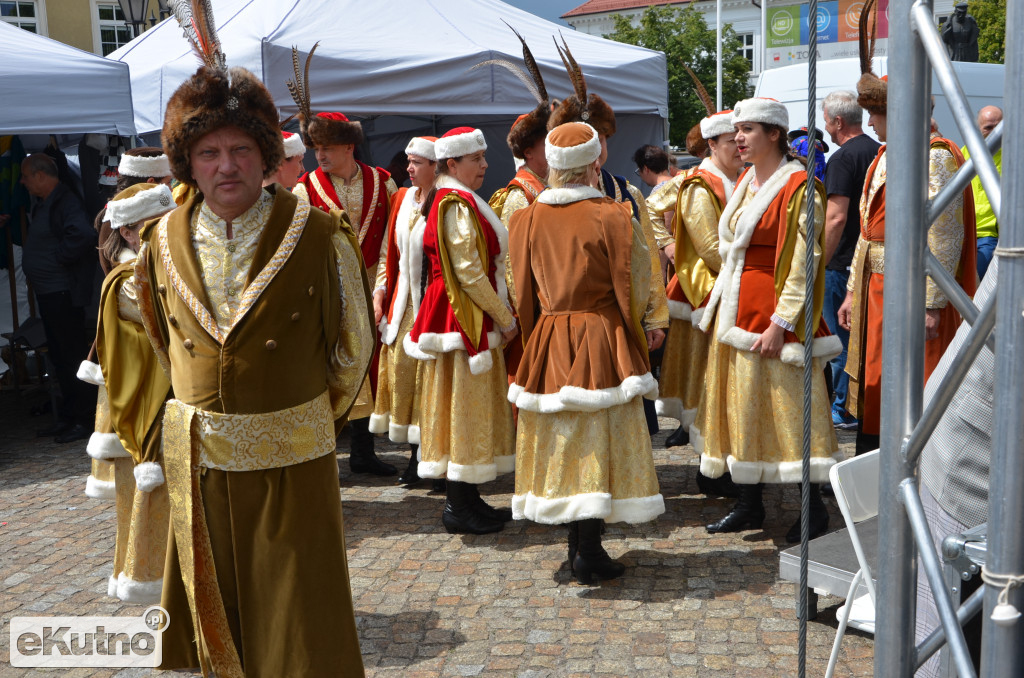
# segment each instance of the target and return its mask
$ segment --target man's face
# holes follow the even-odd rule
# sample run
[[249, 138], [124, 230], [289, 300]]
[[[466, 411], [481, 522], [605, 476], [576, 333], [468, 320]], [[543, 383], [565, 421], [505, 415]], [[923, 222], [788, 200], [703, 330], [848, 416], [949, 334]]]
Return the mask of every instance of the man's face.
[[832, 141], [838, 145], [840, 143], [838, 138], [839, 126], [837, 117], [830, 117], [827, 107], [823, 107], [823, 115], [825, 122], [825, 131], [829, 134]]
[[982, 135], [987, 138], [999, 123], [1002, 119], [1002, 115], [998, 108], [989, 107], [982, 110], [979, 116], [979, 125]]
[[[315, 153], [318, 164], [323, 171], [330, 174], [340, 170], [347, 159], [352, 157], [354, 150], [354, 145], [350, 144], [336, 144], [334, 145], [319, 145], [315, 147]], [[342, 177], [346, 179], [349, 177]]]
[[884, 144], [886, 141], [886, 128], [887, 118], [886, 114], [874, 112], [869, 112], [868, 124], [874, 131], [879, 140]]
[[264, 165], [258, 144], [251, 136], [234, 126], [226, 126], [208, 133], [193, 144], [190, 150], [190, 166], [193, 177], [211, 209], [223, 219], [229, 220], [242, 213], [255, 203], [261, 192], [264, 172]]
[[523, 150], [524, 159], [529, 167], [542, 178], [545, 178], [548, 172], [548, 167], [545, 152], [545, 138], [543, 137], [532, 146]]
[[31, 196], [36, 197], [42, 197], [40, 182], [39, 180], [42, 173], [35, 173], [28, 171], [25, 165], [23, 163], [21, 170], [21, 175], [20, 182], [24, 185]]

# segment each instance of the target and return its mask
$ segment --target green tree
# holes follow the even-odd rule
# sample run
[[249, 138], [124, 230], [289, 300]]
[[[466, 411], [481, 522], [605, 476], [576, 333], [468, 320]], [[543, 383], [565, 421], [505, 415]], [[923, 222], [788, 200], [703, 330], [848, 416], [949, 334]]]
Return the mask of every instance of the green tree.
[[1007, 0], [969, 0], [968, 5], [968, 14], [974, 17], [979, 27], [979, 62], [986, 63], [1004, 63], [1005, 55], [1005, 29], [1007, 6]]
[[[615, 15], [615, 31], [603, 37], [618, 41], [660, 51], [666, 54], [669, 98], [670, 143], [675, 146], [682, 146], [689, 129], [707, 115], [706, 109], [698, 97], [692, 80], [683, 66], [689, 64], [714, 100], [716, 93], [716, 32], [708, 29], [702, 14], [691, 5], [682, 9], [671, 6], [649, 6], [642, 14], [638, 25], [634, 25], [630, 17]], [[730, 23], [723, 26], [723, 106], [729, 108], [736, 102], [750, 96], [748, 81], [751, 65], [739, 52], [741, 44]]]

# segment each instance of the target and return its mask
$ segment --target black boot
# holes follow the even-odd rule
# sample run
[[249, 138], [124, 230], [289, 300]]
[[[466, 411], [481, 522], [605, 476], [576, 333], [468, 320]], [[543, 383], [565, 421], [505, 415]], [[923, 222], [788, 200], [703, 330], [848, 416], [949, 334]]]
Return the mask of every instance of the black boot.
[[409, 463], [405, 471], [398, 479], [399, 484], [409, 486], [416, 485], [421, 479], [418, 473], [418, 445], [412, 445], [411, 450]]
[[573, 565], [572, 569], [579, 583], [583, 585], [592, 585], [594, 577], [603, 580], [609, 580], [619, 577], [624, 573], [625, 565], [617, 561], [613, 561], [601, 545], [601, 532], [603, 521], [599, 519], [589, 519], [577, 522], [578, 536], [578, 550], [573, 560]]
[[[810, 483], [809, 539], [813, 540], [827, 532], [829, 521], [828, 511], [821, 497], [820, 485], [816, 483]], [[800, 539], [801, 521], [799, 517], [787, 533], [786, 542], [791, 544], [798, 543]]]
[[579, 525], [578, 521], [573, 521], [568, 524], [568, 563], [571, 572], [575, 573], [574, 565], [576, 556], [578, 551], [579, 539]]
[[442, 517], [442, 522], [446, 530], [450, 533], [486, 534], [500, 531], [503, 527], [503, 523], [499, 521], [490, 519], [479, 513], [475, 505], [475, 488], [467, 483], [454, 481], [447, 481], [447, 498]]
[[439, 478], [437, 479], [433, 479], [431, 485], [431, 493], [447, 493], [447, 482], [445, 478]]
[[740, 495], [740, 488], [731, 480], [731, 475], [728, 471], [719, 478], [715, 479], [710, 478], [702, 474], [698, 468], [696, 479], [698, 488], [701, 493], [709, 497], [717, 497], [738, 498]]
[[763, 484], [739, 485], [740, 491], [738, 501], [730, 512], [717, 522], [707, 525], [706, 529], [709, 534], [735, 532], [747, 529], [760, 529], [763, 525], [765, 514], [762, 498]]
[[351, 435], [351, 448], [349, 464], [352, 473], [366, 473], [381, 476], [391, 476], [396, 475], [398, 471], [394, 466], [381, 461], [377, 458], [374, 448], [374, 436], [368, 430], [369, 418], [364, 418], [350, 421]]
[[689, 444], [689, 432], [687, 427], [681, 426], [666, 438], [666, 447], [677, 447]]
[[504, 523], [512, 520], [512, 512], [510, 508], [497, 508], [487, 504], [480, 495], [478, 485], [467, 483], [469, 490], [473, 496], [473, 501], [476, 511], [486, 518]]

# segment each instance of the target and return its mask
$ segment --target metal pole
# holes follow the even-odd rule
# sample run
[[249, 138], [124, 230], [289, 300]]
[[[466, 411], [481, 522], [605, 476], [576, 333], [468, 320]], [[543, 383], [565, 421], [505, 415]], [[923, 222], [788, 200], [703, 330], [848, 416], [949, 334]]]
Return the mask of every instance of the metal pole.
[[[993, 448], [990, 468], [989, 535], [986, 569], [990, 574], [1021, 574], [1024, 570], [1024, 542], [1021, 538], [1021, 526], [1024, 522], [1024, 492], [1020, 489], [1024, 476], [1024, 457], [1021, 453], [1021, 442], [1024, 438], [1024, 418], [1020, 409], [1024, 391], [1024, 247], [1024, 155], [1020, 138], [1024, 131], [1024, 89], [1020, 83], [1020, 75], [1024, 70], [1024, 43], [1020, 40], [1024, 26], [1024, 3], [1007, 2], [1004, 104], [1004, 134], [1010, 145], [1010, 152], [1004, 155], [999, 241], [997, 250], [998, 266], [995, 394]], [[999, 678], [1024, 675], [1024, 622], [1020, 619], [1005, 626], [994, 623], [990, 618], [999, 592], [996, 586], [985, 584], [981, 675], [985, 678]], [[1024, 596], [1019, 586], [1009, 590], [1008, 602], [1020, 609], [1024, 608]]]
[[759, 71], [764, 71], [767, 66], [767, 48], [768, 44], [767, 25], [767, 8], [768, 0], [761, 0], [760, 15], [761, 52], [760, 67]]
[[879, 580], [876, 619], [874, 675], [890, 678], [910, 678], [913, 673], [913, 653], [916, 612], [916, 550], [908, 518], [899, 501], [899, 482], [915, 474], [898, 452], [920, 416], [923, 404], [925, 291], [924, 260], [927, 226], [924, 219], [927, 196], [930, 70], [924, 51], [911, 29], [912, 0], [894, 0], [890, 5], [890, 34], [899, 37], [890, 41], [887, 130], [887, 223], [901, 225], [888, 231], [885, 246], [884, 321], [880, 448], [879, 543], [886, 546], [879, 553]]
[[723, 57], [722, 48], [722, 0], [717, 0], [716, 5], [716, 31], [717, 53], [716, 90], [716, 100], [717, 110], [723, 110], [723, 65], [722, 61]]
[[[921, 645], [916, 648], [915, 661], [915, 668], [918, 669], [946, 644], [946, 636], [944, 628], [940, 625], [922, 641]], [[957, 621], [961, 627], [972, 619], [981, 609], [984, 589], [983, 587], [976, 590], [957, 610]]]

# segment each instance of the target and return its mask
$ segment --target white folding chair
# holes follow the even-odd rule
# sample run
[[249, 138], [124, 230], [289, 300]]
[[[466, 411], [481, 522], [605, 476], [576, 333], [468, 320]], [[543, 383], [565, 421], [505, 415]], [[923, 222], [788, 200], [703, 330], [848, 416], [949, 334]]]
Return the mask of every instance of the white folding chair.
[[[842, 639], [848, 626], [874, 634], [875, 590], [872, 575], [856, 530], [856, 524], [874, 517], [878, 514], [879, 488], [879, 451], [875, 451], [835, 464], [830, 470], [830, 480], [860, 567], [851, 582], [845, 604], [837, 610], [838, 627], [825, 678], [832, 678], [838, 657]], [[853, 599], [863, 581], [869, 592], [859, 598]]]

